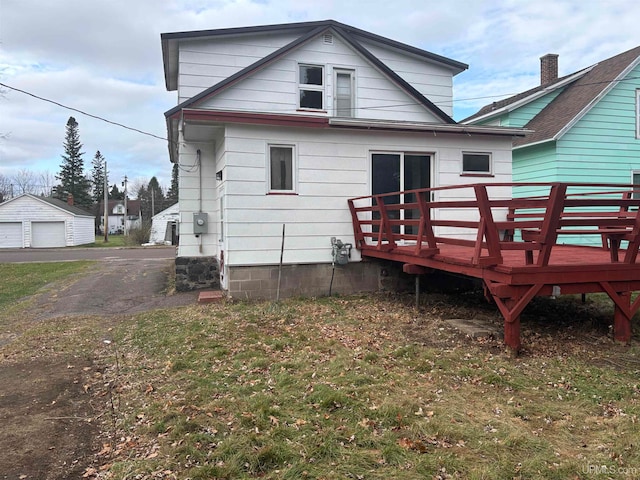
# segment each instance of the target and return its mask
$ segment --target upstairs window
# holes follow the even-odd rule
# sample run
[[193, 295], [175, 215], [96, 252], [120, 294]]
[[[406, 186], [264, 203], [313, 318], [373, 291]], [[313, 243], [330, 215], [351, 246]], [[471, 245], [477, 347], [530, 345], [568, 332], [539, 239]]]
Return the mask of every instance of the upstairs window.
[[324, 107], [324, 67], [316, 65], [299, 65], [299, 108], [322, 110]]
[[489, 175], [492, 173], [491, 166], [491, 153], [469, 152], [463, 152], [462, 167], [462, 174], [475, 175]]
[[335, 70], [335, 89], [334, 102], [335, 116], [340, 117], [354, 117], [354, 72], [347, 70]]
[[294, 192], [294, 147], [290, 145], [269, 145], [269, 165], [270, 191], [275, 192]]

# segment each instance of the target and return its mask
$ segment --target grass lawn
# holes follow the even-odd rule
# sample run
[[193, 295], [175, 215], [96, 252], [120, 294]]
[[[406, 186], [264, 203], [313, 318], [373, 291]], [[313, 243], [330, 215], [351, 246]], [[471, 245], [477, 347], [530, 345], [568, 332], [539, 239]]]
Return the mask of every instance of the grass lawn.
[[76, 345], [94, 344], [94, 362], [103, 366], [102, 376], [87, 388], [95, 391], [96, 421], [103, 422], [102, 450], [97, 453], [97, 466], [87, 478], [116, 479], [427, 479], [628, 478], [640, 477], [640, 376], [638, 323], [630, 346], [615, 345], [605, 322], [611, 315], [610, 308], [590, 299], [585, 306], [572, 299], [536, 300], [523, 319], [524, 353], [514, 360], [507, 355], [498, 339], [465, 337], [450, 327], [446, 318], [477, 318], [501, 326], [497, 310], [478, 295], [423, 295], [420, 309], [413, 307], [414, 297], [383, 294], [263, 303], [227, 303], [162, 310], [121, 318], [109, 332], [110, 344], [95, 340], [104, 337], [68, 321], [44, 322], [11, 347], [28, 351], [32, 341], [57, 355], [75, 354]]
[[86, 261], [77, 261], [75, 262], [68, 262], [26, 263], [0, 263], [0, 285], [0, 310], [4, 310], [19, 299], [32, 295], [42, 287], [53, 282], [81, 272], [94, 262]]
[[95, 243], [91, 244], [82, 245], [81, 247], [86, 248], [105, 248], [116, 247], [131, 246], [127, 241], [127, 237], [123, 235], [108, 235], [108, 242], [104, 241], [104, 235], [100, 235], [95, 237]]

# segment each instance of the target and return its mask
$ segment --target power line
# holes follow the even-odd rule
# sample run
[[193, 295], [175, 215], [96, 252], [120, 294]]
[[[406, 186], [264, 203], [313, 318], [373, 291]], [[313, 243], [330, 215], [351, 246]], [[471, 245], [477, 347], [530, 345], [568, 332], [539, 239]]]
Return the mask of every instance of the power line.
[[82, 110], [62, 104], [56, 101], [46, 98], [37, 95], [26, 91], [0, 82], [0, 86], [19, 92], [32, 97], [78, 113], [119, 127], [145, 135], [164, 141], [169, 141], [168, 139], [145, 131], [116, 122], [97, 115], [91, 114]]

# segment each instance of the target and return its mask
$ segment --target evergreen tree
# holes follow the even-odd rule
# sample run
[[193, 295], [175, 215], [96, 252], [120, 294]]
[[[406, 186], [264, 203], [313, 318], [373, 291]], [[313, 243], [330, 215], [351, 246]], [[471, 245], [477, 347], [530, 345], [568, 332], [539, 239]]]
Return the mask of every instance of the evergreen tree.
[[98, 149], [92, 161], [91, 184], [92, 182], [92, 198], [95, 204], [99, 204], [104, 198], [104, 192], [105, 178], [107, 174], [105, 170], [105, 159]]
[[142, 185], [138, 188], [137, 197], [140, 201], [140, 207], [143, 220], [150, 220], [153, 215], [164, 209], [165, 199], [163, 191], [156, 177], [153, 176], [146, 187]]
[[54, 188], [54, 196], [64, 201], [66, 201], [69, 194], [73, 195], [74, 205], [89, 209], [92, 203], [90, 194], [91, 186], [89, 179], [85, 176], [82, 147], [79, 136], [78, 125], [74, 117], [70, 117], [66, 125], [66, 132], [64, 144], [63, 143], [65, 153], [61, 156], [63, 161], [60, 166], [60, 172], [56, 177], [61, 183]]
[[172, 168], [171, 183], [170, 187], [167, 193], [167, 207], [172, 205], [178, 202], [179, 194], [179, 167], [177, 163], [174, 163]]
[[124, 192], [121, 192], [118, 188], [117, 184], [113, 184], [109, 192], [109, 199], [112, 200], [124, 200]]
[[105, 160], [98, 149], [92, 161], [91, 183], [92, 185], [92, 195], [94, 210], [93, 212], [95, 216], [95, 228], [96, 234], [100, 234], [100, 228], [101, 219], [104, 215], [104, 206], [100, 209], [101, 202], [104, 202], [104, 189], [106, 172], [105, 169]]

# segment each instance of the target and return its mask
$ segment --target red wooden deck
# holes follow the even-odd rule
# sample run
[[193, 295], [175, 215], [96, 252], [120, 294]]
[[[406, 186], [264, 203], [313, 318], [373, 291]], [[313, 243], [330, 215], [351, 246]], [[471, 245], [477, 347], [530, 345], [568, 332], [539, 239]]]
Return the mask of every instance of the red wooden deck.
[[[520, 348], [520, 313], [535, 296], [601, 292], [607, 293], [614, 303], [614, 333], [617, 340], [628, 343], [631, 336], [631, 319], [640, 307], [640, 296], [633, 303], [631, 293], [640, 290], [640, 266], [636, 262], [640, 240], [640, 199], [633, 199], [631, 187], [627, 185], [555, 184], [485, 184], [417, 190], [349, 199], [356, 243], [363, 256], [385, 259], [403, 263], [404, 272], [415, 274], [427, 273], [431, 268], [482, 279], [486, 295], [494, 300], [504, 317], [505, 343], [516, 351]], [[491, 198], [492, 190], [503, 194], [505, 187], [546, 189], [548, 193], [542, 196], [511, 199]], [[580, 239], [590, 239], [601, 246], [580, 246]]]

